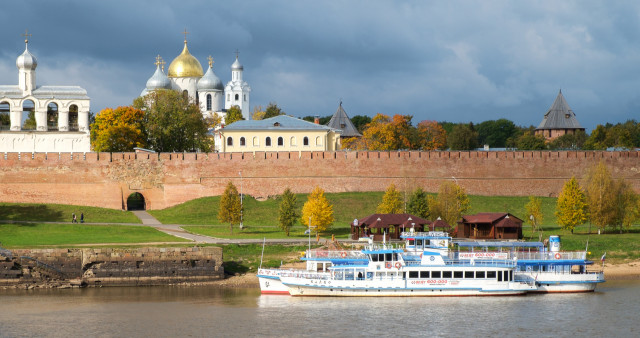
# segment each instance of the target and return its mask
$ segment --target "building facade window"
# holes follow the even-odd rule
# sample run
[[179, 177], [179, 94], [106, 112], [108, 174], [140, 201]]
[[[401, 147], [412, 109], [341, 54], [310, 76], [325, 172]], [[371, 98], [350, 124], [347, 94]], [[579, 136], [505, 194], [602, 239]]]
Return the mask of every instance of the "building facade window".
[[247, 101], [246, 94], [243, 94], [243, 100], [246, 102]]
[[296, 146], [296, 139], [293, 135], [290, 139], [290, 146]]
[[322, 140], [320, 136], [317, 136], [316, 139], [315, 143], [317, 147], [318, 146], [322, 145]]
[[211, 94], [207, 94], [206, 99], [206, 110], [210, 111], [212, 108], [212, 99]]
[[271, 139], [270, 137], [266, 137], [265, 142], [265, 146], [270, 147], [271, 147]]
[[240, 146], [246, 146], [245, 139], [245, 137], [241, 137], [240, 140]]
[[280, 146], [284, 146], [284, 142], [283, 137], [278, 137], [277, 141], [277, 145]]
[[305, 136], [303, 139], [303, 146], [309, 146], [309, 141], [308, 137]]
[[238, 101], [239, 99], [239, 94], [235, 94], [235, 101]]
[[259, 146], [259, 138], [255, 136], [253, 138], [253, 146], [257, 146], [255, 147]]
[[233, 146], [233, 141], [232, 137], [228, 137], [227, 140], [227, 146]]

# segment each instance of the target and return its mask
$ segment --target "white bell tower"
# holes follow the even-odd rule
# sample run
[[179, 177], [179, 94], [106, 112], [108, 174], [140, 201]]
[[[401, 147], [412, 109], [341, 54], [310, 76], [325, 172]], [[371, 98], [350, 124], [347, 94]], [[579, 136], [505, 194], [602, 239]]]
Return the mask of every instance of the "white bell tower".
[[236, 105], [240, 107], [243, 116], [245, 120], [249, 120], [251, 115], [250, 108], [250, 95], [251, 89], [247, 82], [243, 81], [243, 66], [239, 61], [238, 51], [236, 51], [236, 59], [231, 68], [232, 77], [225, 87], [225, 109], [227, 110]]

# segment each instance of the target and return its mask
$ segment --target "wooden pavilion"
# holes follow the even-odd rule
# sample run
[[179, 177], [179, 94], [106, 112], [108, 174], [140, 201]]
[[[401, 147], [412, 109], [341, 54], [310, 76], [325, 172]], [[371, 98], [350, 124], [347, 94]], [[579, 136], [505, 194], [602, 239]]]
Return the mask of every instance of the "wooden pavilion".
[[373, 234], [373, 241], [382, 241], [384, 236], [385, 240], [400, 239], [401, 232], [412, 228], [416, 231], [424, 231], [426, 224], [428, 229], [432, 222], [414, 215], [404, 213], [402, 214], [373, 214], [360, 220], [354, 220], [351, 225], [351, 237], [354, 241], [360, 238], [367, 238]]
[[474, 215], [469, 215], [463, 216], [459, 222], [458, 220], [457, 238], [484, 239], [518, 239], [522, 238], [522, 225], [523, 221], [510, 213], [479, 213]]

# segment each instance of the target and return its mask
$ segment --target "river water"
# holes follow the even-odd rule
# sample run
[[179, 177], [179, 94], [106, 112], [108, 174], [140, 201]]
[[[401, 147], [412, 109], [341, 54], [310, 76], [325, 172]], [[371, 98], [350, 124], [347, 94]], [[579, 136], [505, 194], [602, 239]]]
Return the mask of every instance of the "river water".
[[523, 337], [535, 336], [552, 337], [640, 337], [640, 281], [610, 281], [598, 286], [596, 293], [533, 295], [514, 297], [399, 298], [302, 298], [272, 295], [261, 296], [258, 289], [222, 289], [210, 287], [161, 287], [99, 288], [52, 290], [0, 290], [0, 337], [219, 337], [272, 336], [276, 337], [361, 336], [402, 336], [475, 337], [498, 336]]

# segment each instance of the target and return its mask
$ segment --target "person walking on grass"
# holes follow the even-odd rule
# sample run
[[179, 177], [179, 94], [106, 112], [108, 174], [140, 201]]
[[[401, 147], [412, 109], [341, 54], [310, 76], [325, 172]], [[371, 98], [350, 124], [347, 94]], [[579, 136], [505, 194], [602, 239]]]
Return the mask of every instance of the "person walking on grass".
[[77, 223], [77, 220], [76, 215], [74, 212], [72, 215], [72, 223]]
[[84, 223], [84, 216], [83, 211], [80, 216], [80, 223]]

